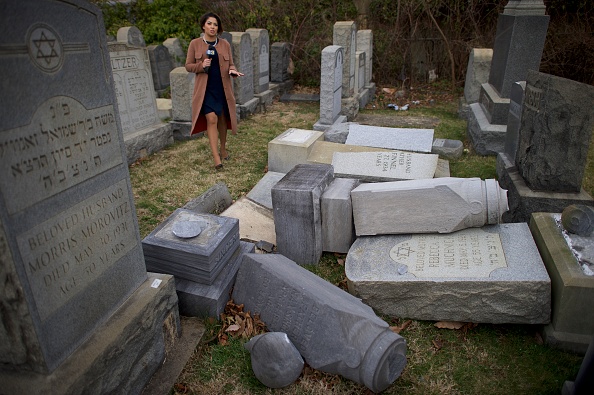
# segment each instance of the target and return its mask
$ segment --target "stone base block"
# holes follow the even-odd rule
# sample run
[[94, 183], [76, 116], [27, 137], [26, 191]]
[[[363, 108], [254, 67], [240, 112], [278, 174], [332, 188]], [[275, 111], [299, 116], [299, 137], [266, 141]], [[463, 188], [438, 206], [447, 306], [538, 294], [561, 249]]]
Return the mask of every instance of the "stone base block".
[[524, 324], [546, 324], [550, 322], [551, 302], [551, 285], [550, 280], [527, 224], [502, 224], [462, 230], [451, 234], [395, 235], [359, 237], [352, 246], [347, 256], [345, 267], [349, 291], [379, 313], [403, 318], [501, 324], [507, 323]]
[[203, 131], [194, 135], [190, 136], [192, 123], [189, 121], [169, 121], [170, 126], [171, 124], [173, 137], [175, 141], [185, 141], [194, 138], [204, 137]]
[[290, 92], [292, 89], [294, 85], [294, 81], [292, 80], [285, 80], [287, 81], [279, 82], [272, 82], [272, 80], [269, 84], [269, 89], [273, 91], [275, 97], [284, 95], [286, 93]]
[[213, 317], [218, 319], [230, 297], [229, 293], [233, 284], [243, 257], [243, 253], [252, 253], [256, 250], [254, 244], [242, 241], [236, 251], [227, 264], [211, 285], [202, 284], [179, 278], [175, 279], [176, 288], [179, 301], [179, 310], [181, 315], [191, 317]]
[[156, 99], [158, 115], [161, 120], [167, 120], [172, 118], [172, 100], [170, 99], [162, 98], [158, 98]]
[[48, 394], [104, 394], [108, 393], [139, 394], [166, 358], [172, 358], [171, 352], [180, 334], [180, 320], [178, 310], [178, 300], [176, 295], [173, 276], [153, 273], [149, 273], [148, 278], [122, 305], [107, 322], [96, 329], [93, 335], [50, 374], [23, 373], [0, 371], [0, 380], [2, 387], [1, 392], [7, 394], [25, 394], [29, 393]]
[[552, 313], [551, 324], [545, 327], [544, 333], [545, 341], [552, 346], [563, 349], [584, 354], [594, 334], [594, 309], [592, 305], [594, 298], [594, 276], [588, 276], [584, 273], [562, 234], [562, 230], [557, 224], [553, 214], [549, 213], [533, 213], [530, 222], [530, 228], [551, 279], [552, 291]]
[[233, 202], [231, 195], [225, 183], [220, 182], [214, 185], [201, 195], [187, 202], [182, 208], [198, 213], [211, 214], [219, 214], [230, 206]]
[[376, 91], [376, 84], [373, 82], [371, 82], [367, 85], [365, 85], [365, 90], [366, 88], [369, 92], [369, 95], [370, 101], [374, 99]]
[[481, 87], [481, 91], [479, 100], [489, 123], [500, 125], [507, 124], [510, 102], [510, 98], [502, 98], [491, 84], [485, 82]]
[[467, 130], [467, 135], [471, 142], [476, 153], [483, 156], [490, 155], [495, 155], [499, 152], [503, 152], [505, 143], [505, 137], [507, 128], [506, 125], [496, 125], [489, 123], [483, 109], [479, 103], [471, 103], [470, 107]]
[[243, 104], [238, 104], [240, 117], [239, 115], [238, 119], [245, 119], [256, 112], [260, 103], [260, 99], [256, 97], [255, 97]]
[[470, 105], [463, 96], [459, 98], [458, 105], [458, 114], [459, 118], [463, 119], [468, 120], [469, 116], [470, 109]]
[[323, 132], [302, 129], [290, 128], [272, 140], [268, 144], [268, 170], [280, 173], [288, 173], [296, 164], [305, 164], [315, 142], [323, 140], [324, 136]]
[[274, 92], [271, 90], [266, 90], [266, 91], [256, 94], [254, 94], [254, 97], [258, 99], [259, 103], [256, 110], [258, 112], [266, 112], [267, 110], [271, 105], [273, 101], [274, 96]]
[[249, 240], [254, 242], [265, 241], [276, 246], [276, 235], [273, 215], [272, 210], [265, 207], [245, 197], [241, 197], [220, 215], [223, 216], [239, 219], [239, 232], [241, 240]]
[[128, 166], [137, 160], [148, 156], [163, 149], [167, 146], [173, 144], [174, 140], [171, 124], [158, 124], [132, 133], [128, 133], [124, 135], [124, 142], [126, 147], [126, 151]]
[[328, 124], [321, 122], [321, 119], [316, 122], [313, 126], [313, 129], [317, 131], [325, 131], [333, 126], [347, 122], [347, 117], [343, 115], [339, 115], [335, 121], [331, 124]]
[[360, 108], [358, 94], [357, 96], [345, 98], [342, 98], [341, 103], [341, 109], [340, 113], [344, 115], [350, 121], [354, 120], [358, 113]]
[[532, 213], [539, 212], [561, 213], [568, 206], [574, 204], [582, 204], [594, 206], [594, 199], [586, 192], [582, 189], [580, 193], [566, 193], [533, 191], [528, 187], [516, 168], [506, 154], [500, 153], [497, 158], [497, 169], [498, 179], [501, 187], [508, 190], [508, 199], [509, 209], [502, 217], [504, 222], [528, 222]]
[[368, 89], [364, 88], [365, 89], [360, 90], [358, 94], [359, 100], [359, 109], [364, 109], [366, 106], [370, 101], [370, 93]]

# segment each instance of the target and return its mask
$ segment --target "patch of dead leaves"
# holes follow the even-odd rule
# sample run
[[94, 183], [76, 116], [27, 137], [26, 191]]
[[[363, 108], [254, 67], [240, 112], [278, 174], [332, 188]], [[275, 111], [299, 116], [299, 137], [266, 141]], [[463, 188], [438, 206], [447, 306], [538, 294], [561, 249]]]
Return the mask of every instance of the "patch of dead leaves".
[[243, 312], [244, 304], [236, 305], [232, 299], [227, 302], [224, 312], [220, 315], [222, 325], [217, 336], [219, 344], [224, 345], [228, 344], [229, 337], [239, 337], [248, 339], [254, 336], [265, 333], [267, 331], [265, 323], [260, 318], [259, 314], [255, 314], [252, 316], [250, 312]]
[[412, 321], [413, 320], [408, 320], [406, 321], [400, 325], [398, 325], [390, 326], [390, 331], [391, 329], [394, 333], [399, 334], [411, 325]]

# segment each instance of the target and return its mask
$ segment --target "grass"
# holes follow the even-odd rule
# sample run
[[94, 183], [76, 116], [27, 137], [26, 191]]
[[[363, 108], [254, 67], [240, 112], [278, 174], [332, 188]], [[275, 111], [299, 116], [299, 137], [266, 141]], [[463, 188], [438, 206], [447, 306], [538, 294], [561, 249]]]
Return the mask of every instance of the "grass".
[[[580, 356], [553, 349], [543, 344], [538, 325], [468, 325], [458, 330], [437, 329], [432, 322], [414, 320], [400, 333], [407, 341], [408, 364], [403, 373], [384, 393], [389, 394], [558, 394], [565, 380], [574, 380], [582, 360]], [[225, 182], [234, 200], [243, 196], [256, 184], [266, 171], [268, 142], [290, 127], [310, 129], [319, 117], [319, 105], [310, 103], [282, 103], [276, 102], [267, 113], [254, 115], [240, 122], [240, 134], [229, 137], [230, 160], [222, 172], [215, 172], [206, 137], [180, 142], [131, 166], [130, 173], [139, 221], [141, 237], [145, 237], [177, 208], [203, 193], [217, 182]], [[284, 389], [272, 390], [260, 384], [251, 371], [249, 353], [243, 347], [244, 339], [233, 339], [226, 345], [219, 345], [215, 339], [221, 325], [215, 320], [205, 320], [206, 334], [172, 390], [170, 394], [370, 394], [366, 388], [343, 378], [306, 368], [301, 378], [294, 384]], [[381, 91], [375, 102], [376, 109], [363, 109], [362, 113], [386, 114], [395, 117], [420, 116], [440, 118], [440, 123], [435, 128], [435, 137], [463, 140], [468, 151], [459, 159], [450, 161], [451, 176], [467, 177], [496, 178], [495, 158], [476, 156], [466, 140], [466, 122], [458, 118], [454, 98], [446, 93], [432, 92], [434, 105], [427, 105], [429, 98], [426, 94], [423, 103], [407, 112], [397, 112], [382, 109], [391, 98], [382, 96]], [[344, 256], [325, 253], [318, 266], [307, 266], [309, 270], [332, 283], [344, 288], [345, 279], [343, 263]], [[583, 189], [594, 196], [594, 149], [590, 149]], [[383, 317], [390, 325], [399, 326], [406, 322], [406, 317]]]

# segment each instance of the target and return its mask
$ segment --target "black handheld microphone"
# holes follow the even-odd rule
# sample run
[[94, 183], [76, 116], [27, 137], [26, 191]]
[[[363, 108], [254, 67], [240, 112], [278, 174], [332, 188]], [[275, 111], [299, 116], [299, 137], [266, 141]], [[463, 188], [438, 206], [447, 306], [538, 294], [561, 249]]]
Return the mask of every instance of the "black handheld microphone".
[[[211, 44], [210, 44], [208, 49], [206, 52], [210, 60], [215, 54], [215, 47]], [[205, 68], [204, 66], [204, 70], [207, 74], [209, 71], [210, 66], [206, 66]]]

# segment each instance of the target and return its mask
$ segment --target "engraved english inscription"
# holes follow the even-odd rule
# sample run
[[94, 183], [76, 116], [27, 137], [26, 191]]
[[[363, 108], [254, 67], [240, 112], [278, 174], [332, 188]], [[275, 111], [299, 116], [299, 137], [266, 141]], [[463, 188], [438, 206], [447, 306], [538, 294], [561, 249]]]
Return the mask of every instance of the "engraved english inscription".
[[122, 180], [24, 233], [17, 237], [18, 246], [22, 256], [27, 277], [30, 284], [40, 317], [44, 320], [82, 290], [137, 245], [133, 208], [130, 204], [126, 180]]
[[499, 234], [486, 232], [480, 229], [467, 229], [450, 234], [430, 235], [413, 235], [411, 239], [397, 244], [390, 250], [390, 257], [399, 264], [404, 264], [408, 266], [408, 272], [420, 278], [459, 277], [467, 278], [486, 277], [495, 269], [507, 267], [504, 253]]
[[118, 143], [118, 136], [113, 106], [109, 105], [88, 110], [80, 103], [71, 97], [57, 96], [46, 101], [38, 108], [29, 124], [19, 128], [4, 131], [0, 136], [0, 183], [8, 211], [12, 214], [65, 190], [121, 163], [122, 159]]
[[540, 108], [540, 103], [543, 96], [543, 91], [530, 85], [527, 85], [526, 84], [524, 106], [534, 111], [538, 112]]

